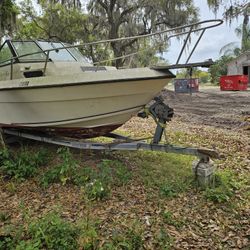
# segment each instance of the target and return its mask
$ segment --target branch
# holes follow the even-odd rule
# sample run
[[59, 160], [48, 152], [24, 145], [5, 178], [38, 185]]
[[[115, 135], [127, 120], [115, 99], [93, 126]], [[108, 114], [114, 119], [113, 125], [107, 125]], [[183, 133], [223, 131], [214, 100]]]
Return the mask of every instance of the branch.
[[134, 39], [124, 44], [119, 48], [122, 50], [123, 50], [127, 47], [129, 47], [133, 45], [134, 43], [138, 41], [138, 39]]
[[110, 8], [109, 9], [111, 14], [113, 11], [114, 7], [116, 3], [116, 0], [111, 0], [110, 3]]
[[103, 8], [107, 11], [105, 12], [108, 12], [108, 8], [107, 4], [106, 4], [100, 0], [97, 0], [97, 4], [98, 2], [101, 6]]
[[120, 18], [121, 19], [128, 14], [139, 8], [139, 7], [140, 6], [137, 5], [133, 6], [125, 10], [121, 13]]

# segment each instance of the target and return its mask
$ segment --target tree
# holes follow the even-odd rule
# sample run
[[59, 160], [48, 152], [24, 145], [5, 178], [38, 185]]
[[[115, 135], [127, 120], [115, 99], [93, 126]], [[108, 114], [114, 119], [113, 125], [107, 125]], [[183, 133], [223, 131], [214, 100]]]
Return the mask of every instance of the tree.
[[63, 42], [71, 43], [76, 42], [79, 38], [83, 36], [83, 27], [86, 17], [78, 9], [73, 7], [69, 9], [69, 8], [59, 3], [49, 3], [46, 1], [40, 1], [41, 6], [42, 14], [38, 14], [34, 8], [31, 0], [26, 0], [21, 3], [20, 9], [21, 8], [22, 17], [18, 20], [18, 32], [16, 37], [34, 39], [40, 38], [52, 40], [59, 40]]
[[237, 46], [239, 45], [238, 42], [231, 42], [223, 46], [220, 50], [220, 54], [222, 55], [235, 57], [240, 55], [241, 53], [241, 49]]
[[[127, 0], [129, 1], [121, 0], [90, 0], [87, 6], [88, 12], [91, 19], [93, 29], [92, 31], [96, 34], [99, 39], [109, 38], [110, 39], [115, 39], [121, 37], [149, 34], [155, 31], [165, 29], [168, 27], [172, 27], [196, 21], [197, 19], [197, 10], [193, 5], [192, 0], [168, 0], [164, 1], [160, 0]], [[128, 41], [111, 42], [111, 47], [114, 57], [119, 58], [113, 65], [120, 67], [125, 63], [126, 59], [120, 58], [129, 52], [134, 52], [139, 50], [141, 42], [137, 39], [127, 40]], [[156, 52], [161, 52], [161, 49], [164, 47], [163, 42], [164, 36], [158, 36], [145, 42]]]
[[[210, 78], [210, 74], [206, 71], [203, 71], [198, 68], [193, 68], [192, 73], [192, 78], [199, 78], [200, 83], [205, 83], [209, 82]], [[190, 71], [186, 69], [182, 69], [177, 72], [176, 77], [177, 78], [181, 79], [190, 78], [189, 72]]]
[[250, 3], [248, 0], [244, 0], [240, 1], [236, 0], [229, 1], [219, 0], [207, 0], [208, 6], [214, 10], [214, 12], [218, 12], [217, 11], [221, 5], [224, 9], [224, 18], [230, 23], [232, 19], [236, 18], [240, 16], [243, 16], [243, 22], [240, 28], [241, 38], [241, 51], [243, 52], [250, 49], [250, 28], [249, 24], [250, 24], [249, 18], [250, 12]]
[[[23, 15], [19, 24], [19, 37], [24, 37], [35, 38], [40, 37], [52, 39], [58, 39], [62, 41], [84, 43], [106, 39], [116, 39], [116, 38], [149, 34], [156, 31], [197, 21], [198, 9], [194, 7], [192, 0], [168, 0], [164, 1], [160, 0], [92, 0], [87, 1], [86, 6], [87, 13], [83, 13], [81, 7], [80, 0], [38, 0], [42, 10], [42, 14], [38, 15], [32, 6], [32, 0], [25, 0], [21, 7]], [[110, 64], [120, 67], [127, 63], [133, 66], [144, 65], [161, 60], [157, 55], [166, 49], [166, 36], [159, 36], [148, 39], [135, 39], [116, 42], [111, 42], [108, 47], [107, 44], [100, 44], [93, 46], [83, 47], [84, 54], [96, 62], [106, 60], [110, 60]], [[132, 58], [121, 58], [125, 55], [139, 51], [140, 52]], [[112, 61], [109, 59], [120, 57], [117, 61]]]
[[37, 3], [43, 5], [47, 3], [48, 4], [60, 4], [69, 9], [74, 8], [81, 9], [81, 7], [82, 5], [80, 0], [37, 0]]
[[[250, 26], [248, 26], [248, 30], [246, 31], [249, 38], [244, 44], [244, 47], [242, 48], [239, 47], [239, 43], [237, 42], [231, 42], [227, 44], [220, 49], [220, 54], [229, 55], [233, 57], [239, 56], [242, 52], [249, 50], [250, 50]], [[242, 37], [243, 32], [243, 28], [241, 24], [240, 26], [235, 29], [235, 32], [238, 37]]]
[[0, 3], [0, 45], [2, 40], [2, 39], [4, 36], [5, 35], [11, 36], [13, 33], [14, 28], [16, 21], [16, 17], [18, 13], [18, 9], [13, 0], [1, 0]]
[[220, 76], [225, 75], [227, 75], [227, 65], [233, 58], [230, 56], [222, 55], [219, 59], [215, 61], [215, 64], [210, 67], [208, 71], [210, 73], [211, 77], [212, 84], [213, 83], [219, 83], [219, 80]]

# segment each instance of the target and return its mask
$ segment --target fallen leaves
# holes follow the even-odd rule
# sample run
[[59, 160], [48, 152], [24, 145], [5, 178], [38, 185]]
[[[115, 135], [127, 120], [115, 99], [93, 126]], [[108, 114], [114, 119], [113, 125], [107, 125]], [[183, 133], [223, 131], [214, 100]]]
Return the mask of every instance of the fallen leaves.
[[[130, 154], [117, 153], [108, 157], [120, 158], [134, 174], [132, 181], [127, 185], [114, 187], [109, 198], [100, 202], [94, 201], [87, 204], [82, 199], [80, 189], [72, 185], [53, 184], [46, 189], [41, 189], [35, 178], [19, 183], [0, 180], [0, 235], [4, 234], [4, 227], [8, 224], [16, 225], [24, 223], [24, 215], [28, 213], [31, 218], [36, 218], [55, 210], [59, 210], [63, 218], [75, 222], [89, 215], [99, 221], [98, 229], [100, 246], [104, 245], [112, 236], [116, 232], [121, 233], [133, 227], [135, 221], [139, 226], [139, 230], [142, 234], [145, 249], [164, 249], [164, 244], [171, 249], [247, 249], [250, 245], [250, 211], [249, 194], [250, 177], [249, 173], [250, 167], [250, 146], [249, 135], [237, 125], [241, 115], [237, 108], [246, 109], [245, 105], [249, 105], [250, 98], [244, 98], [244, 103], [240, 103], [242, 99], [240, 94], [235, 104], [237, 97], [234, 92], [233, 96], [234, 100], [229, 103], [230, 95], [222, 99], [223, 95], [211, 93], [201, 93], [189, 100], [190, 96], [176, 97], [174, 93], [168, 93], [171, 106], [176, 107], [176, 117], [167, 126], [168, 141], [177, 144], [213, 148], [217, 150], [224, 155], [224, 159], [216, 160], [217, 168], [222, 169], [231, 169], [235, 173], [238, 183], [244, 182], [244, 186], [237, 189], [234, 199], [225, 204], [215, 204], [204, 199], [201, 193], [194, 188], [189, 188], [176, 196], [165, 199], [159, 196], [159, 189], [146, 187], [137, 172], [138, 168], [145, 168], [132, 160]], [[145, 120], [138, 118], [133, 118], [120, 129], [137, 137], [144, 137], [153, 134], [155, 127], [153, 119]], [[95, 167], [104, 156], [99, 153], [87, 152], [81, 153], [80, 158], [87, 165]], [[171, 215], [170, 219], [164, 222], [163, 211], [169, 211]], [[151, 163], [158, 166], [161, 162], [158, 154]], [[219, 114], [231, 112], [221, 118]], [[132, 157], [143, 157], [143, 155], [137, 154]], [[231, 122], [235, 115], [236, 122]], [[200, 111], [198, 105], [202, 101]]]

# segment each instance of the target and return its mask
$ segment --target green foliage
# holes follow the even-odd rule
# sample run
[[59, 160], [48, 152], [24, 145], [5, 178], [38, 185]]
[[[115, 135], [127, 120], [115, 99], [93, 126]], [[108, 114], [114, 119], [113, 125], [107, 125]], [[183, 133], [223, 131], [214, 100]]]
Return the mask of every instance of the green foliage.
[[12, 237], [10, 235], [4, 236], [1, 235], [0, 238], [0, 249], [6, 250], [9, 249], [15, 249], [14, 247], [14, 243]]
[[15, 3], [15, 1], [11, 0], [3, 0], [1, 1], [0, 2], [0, 46], [1, 44], [1, 40], [4, 34], [7, 33], [11, 35], [13, 32], [15, 26], [16, 18], [16, 17], [18, 13], [18, 9]]
[[[210, 80], [210, 75], [207, 71], [203, 71], [196, 68], [193, 69], [192, 77], [195, 78], [199, 78], [199, 82], [202, 83], [208, 83]], [[189, 78], [189, 75], [187, 70], [185, 69], [181, 69], [183, 70], [178, 71], [176, 75], [176, 78], [182, 79], [183, 78]]]
[[[6, 44], [1, 48], [0, 59], [0, 63], [10, 59], [12, 58], [12, 54], [7, 44]], [[6, 62], [2, 64], [5, 64], [11, 62], [9, 61]]]
[[227, 75], [227, 65], [233, 58], [231, 56], [227, 56], [223, 55], [225, 56], [220, 57], [220, 59], [216, 60], [214, 65], [213, 65], [209, 68], [209, 72], [211, 75], [211, 81], [216, 84], [218, 84], [220, 76], [225, 75]]
[[[77, 42], [84, 43], [107, 39], [114, 39], [120, 37], [142, 35], [187, 23], [197, 21], [198, 9], [194, 7], [192, 0], [178, 0], [172, 1], [170, 5], [161, 0], [153, 1], [141, 1], [139, 0], [127, 2], [122, 0], [101, 2], [103, 1], [87, 1], [84, 11], [80, 7], [80, 1], [55, 1], [39, 0], [40, 14], [34, 7], [31, 0], [24, 0], [21, 4], [21, 15], [18, 21], [18, 26], [17, 37], [22, 39], [27, 38], [39, 38], [59, 40], [66, 42], [73, 43]], [[148, 39], [141, 40], [137, 39], [115, 42], [108, 45], [101, 44], [88, 46], [83, 48], [84, 54], [94, 62], [103, 61], [108, 60], [108, 64], [116, 65], [118, 67], [129, 64], [130, 67], [154, 64], [160, 61], [157, 55], [166, 49], [167, 45], [166, 40], [164, 35]], [[123, 56], [140, 51], [141, 52], [132, 58], [119, 59], [112, 61], [113, 57], [114, 58]]]
[[118, 249], [129, 250], [136, 250], [143, 249], [143, 243], [141, 226], [137, 223], [135, 223], [130, 227], [132, 228], [128, 228], [122, 232], [121, 232], [114, 230], [111, 238], [111, 242], [105, 244], [102, 250], [114, 250]]
[[34, 220], [29, 224], [27, 228], [22, 226], [15, 228], [7, 228], [6, 232], [6, 236], [0, 239], [0, 249], [33, 250], [43, 249], [60, 250], [68, 250], [72, 249], [73, 250], [78, 249], [78, 239], [81, 234], [81, 228], [70, 223], [64, 220], [56, 213], [50, 213], [39, 219]]
[[99, 180], [94, 180], [91, 182], [87, 183], [83, 189], [83, 194], [85, 194], [89, 200], [101, 200], [108, 196], [108, 195], [110, 191], [109, 187], [107, 186]]
[[58, 153], [60, 162], [57, 166], [53, 167], [45, 172], [40, 179], [40, 182], [43, 187], [47, 187], [52, 183], [58, 182], [64, 184], [71, 183], [81, 186], [83, 195], [87, 197], [90, 200], [101, 200], [108, 196], [113, 185], [119, 186], [127, 184], [131, 178], [131, 174], [126, 167], [121, 162], [117, 161], [108, 160], [104, 160], [94, 168], [88, 167], [81, 167], [74, 159], [68, 148], [62, 148], [58, 150]]
[[175, 218], [174, 217], [172, 212], [170, 211], [164, 211], [163, 214], [163, 220], [166, 224], [175, 226], [175, 227], [179, 228], [184, 225], [183, 221], [179, 220]]
[[98, 164], [96, 170], [89, 168], [83, 169], [83, 172], [79, 176], [77, 182], [83, 184], [83, 192], [87, 197], [88, 199], [93, 200], [101, 200], [108, 196], [110, 192], [112, 186], [119, 186], [127, 184], [131, 178], [131, 174], [126, 167], [121, 162], [117, 161], [108, 160], [104, 159], [100, 164]]
[[85, 14], [81, 13], [79, 9], [75, 8], [68, 8], [65, 6], [58, 3], [48, 3], [45, 1], [40, 1], [42, 14], [37, 11], [32, 4], [32, 1], [28, 0], [24, 0], [21, 4], [21, 10], [22, 14], [23, 14], [18, 23], [18, 31], [15, 37], [25, 39], [23, 38], [35, 39], [39, 38], [48, 39], [59, 40], [63, 42], [67, 42], [72, 43], [77, 41], [80, 37], [84, 37], [83, 27], [85, 23], [86, 18]]
[[63, 249], [67, 250], [72, 249], [77, 249], [77, 238], [79, 234], [78, 228], [67, 222], [61, 219], [57, 214], [51, 213], [40, 219], [31, 223], [28, 229], [28, 233], [31, 239], [32, 245], [39, 247], [39, 248], [46, 247], [46, 249]]
[[200, 83], [208, 83], [210, 79], [210, 74], [209, 73], [205, 71], [201, 71], [198, 76], [198, 77], [200, 81]]
[[169, 250], [171, 249], [172, 244], [173, 240], [171, 236], [168, 234], [164, 228], [161, 228], [159, 232], [156, 237], [155, 241], [156, 249]]
[[26, 149], [22, 148], [20, 152], [16, 154], [11, 153], [8, 149], [3, 149], [0, 153], [0, 171], [6, 176], [10, 178], [14, 178], [21, 181], [33, 176], [37, 173], [38, 167], [39, 167], [47, 163], [48, 158], [47, 157], [47, 152], [43, 149], [36, 153], [30, 152]]
[[[197, 10], [194, 6], [192, 1], [188, 0], [184, 2], [180, 0], [172, 1], [170, 4], [160, 0], [152, 1], [145, 1], [141, 2], [140, 0], [127, 2], [122, 0], [114, 1], [108, 1], [104, 3], [101, 1], [95, 1], [91, 0], [88, 4], [89, 16], [91, 23], [90, 27], [95, 27], [91, 29], [86, 28], [90, 34], [96, 34], [99, 40], [107, 38], [114, 39], [114, 38], [141, 35], [165, 29], [168, 27], [178, 26], [184, 24], [197, 20]], [[160, 53], [167, 48], [166, 37], [163, 35], [146, 40], [148, 50], [143, 50], [131, 60], [133, 65], [143, 65], [146, 63], [153, 62], [152, 58], [156, 59], [155, 57], [156, 53]], [[115, 58], [139, 51], [145, 47], [145, 40], [132, 39], [128, 41], [124, 41], [114, 42], [109, 45]], [[119, 59], [113, 62], [116, 67], [120, 67], [131, 63], [130, 58], [125, 59]], [[154, 55], [149, 57], [151, 51]]]
[[192, 181], [191, 172], [189, 168], [193, 158], [189, 156], [184, 156], [173, 154], [167, 154], [155, 152], [138, 152], [137, 156], [134, 160], [137, 164], [139, 166], [138, 170], [138, 174], [139, 178], [143, 181], [145, 186], [148, 190], [149, 195], [159, 195], [163, 197], [171, 198], [175, 198], [181, 193], [186, 191], [191, 185], [191, 179]]
[[69, 148], [62, 148], [58, 149], [57, 153], [61, 162], [61, 163], [45, 172], [41, 178], [40, 183], [41, 183], [43, 187], [47, 187], [48, 185], [52, 183], [59, 182], [63, 184], [64, 185], [69, 182], [73, 180], [75, 175], [77, 175], [77, 164], [72, 155], [70, 152]]
[[210, 200], [216, 203], [221, 203], [226, 202], [230, 200], [230, 198], [234, 196], [236, 190], [237, 190], [241, 187], [241, 183], [235, 179], [235, 178], [232, 172], [228, 171], [221, 171], [223, 172], [219, 172], [215, 175], [214, 186], [215, 187], [208, 188], [204, 191], [204, 195], [206, 199]]
[[177, 180], [173, 182], [168, 181], [164, 183], [160, 186], [160, 194], [164, 197], [172, 198], [173, 197], [177, 197], [179, 193], [180, 193], [186, 190], [189, 184], [190, 183], [183, 182], [185, 183], [182, 183]]
[[80, 249], [89, 250], [98, 249], [97, 246], [98, 246], [99, 238], [97, 230], [98, 222], [90, 219], [89, 215], [87, 215], [84, 221], [82, 221], [79, 225], [80, 230], [81, 228], [81, 234], [78, 240], [79, 246], [82, 248]]
[[9, 218], [9, 214], [6, 212], [0, 212], [0, 222], [6, 222]]
[[122, 162], [115, 160], [110, 160], [104, 159], [98, 166], [101, 171], [102, 168], [102, 178], [107, 180], [118, 186], [121, 186], [127, 184], [130, 180], [132, 176], [132, 173], [128, 169]]

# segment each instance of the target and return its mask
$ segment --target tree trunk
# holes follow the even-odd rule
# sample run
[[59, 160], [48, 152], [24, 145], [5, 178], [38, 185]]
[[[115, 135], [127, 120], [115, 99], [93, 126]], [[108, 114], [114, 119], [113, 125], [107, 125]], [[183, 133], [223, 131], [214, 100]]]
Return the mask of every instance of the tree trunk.
[[249, 22], [249, 17], [247, 9], [248, 9], [247, 7], [246, 10], [244, 12], [244, 16], [242, 28], [242, 42], [241, 46], [242, 52], [246, 51], [247, 50], [247, 46], [249, 42], [249, 32], [248, 28]]

